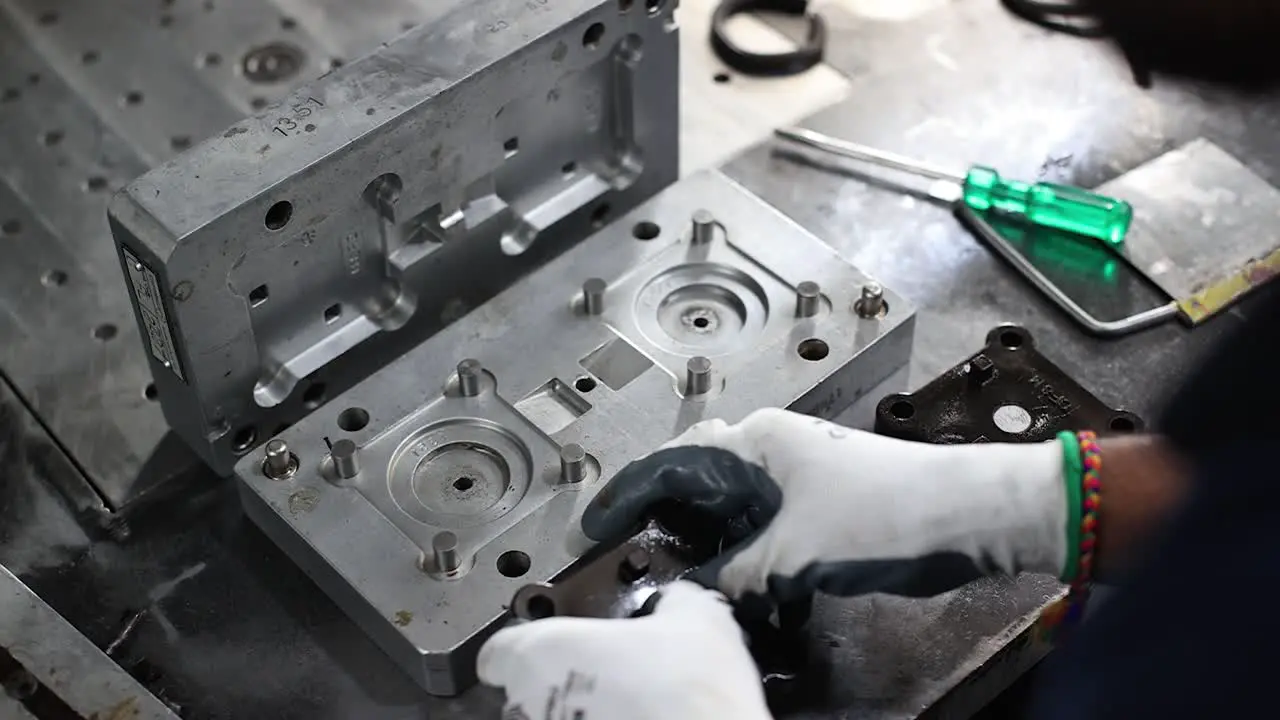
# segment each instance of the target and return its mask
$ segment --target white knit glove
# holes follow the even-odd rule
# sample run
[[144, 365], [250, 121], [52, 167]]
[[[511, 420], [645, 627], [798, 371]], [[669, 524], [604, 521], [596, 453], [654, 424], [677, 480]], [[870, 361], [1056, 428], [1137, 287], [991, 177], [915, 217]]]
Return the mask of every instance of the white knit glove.
[[699, 423], [652, 455], [628, 465], [615, 476], [584, 513], [583, 529], [591, 539], [612, 541], [630, 532], [656, 502], [676, 500], [718, 521], [745, 520], [762, 532], [730, 549], [696, 577], [737, 599], [746, 593], [768, 594], [778, 601], [800, 600], [816, 590], [843, 596], [882, 592], [911, 596], [938, 595], [986, 574], [1029, 571], [1062, 574], [1067, 558], [1068, 512], [1061, 443], [1018, 444], [932, 445], [890, 439], [778, 409], [757, 411], [735, 426], [716, 420]]
[[724, 596], [684, 580], [665, 586], [653, 614], [633, 619], [547, 618], [500, 630], [482, 647], [477, 661], [480, 681], [504, 689], [508, 700], [502, 717], [519, 720], [547, 718], [581, 720], [769, 720], [760, 677], [745, 645], [743, 635]]

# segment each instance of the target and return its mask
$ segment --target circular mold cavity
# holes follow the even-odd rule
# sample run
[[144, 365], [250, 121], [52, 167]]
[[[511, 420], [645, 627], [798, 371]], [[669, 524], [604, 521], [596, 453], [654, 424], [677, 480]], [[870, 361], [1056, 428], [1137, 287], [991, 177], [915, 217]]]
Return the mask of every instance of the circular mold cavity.
[[769, 309], [765, 292], [751, 277], [733, 267], [711, 263], [694, 263], [673, 267], [654, 277], [638, 292], [633, 310], [637, 326], [650, 342], [667, 351], [681, 355], [714, 357], [740, 351], [750, 347], [763, 330], [768, 318]]
[[451, 529], [469, 528], [491, 522], [513, 509], [527, 493], [532, 480], [532, 460], [528, 449], [518, 437], [498, 425], [474, 419], [456, 419], [429, 425], [405, 440], [394, 454], [388, 475], [389, 492], [398, 507], [416, 521], [435, 527]]

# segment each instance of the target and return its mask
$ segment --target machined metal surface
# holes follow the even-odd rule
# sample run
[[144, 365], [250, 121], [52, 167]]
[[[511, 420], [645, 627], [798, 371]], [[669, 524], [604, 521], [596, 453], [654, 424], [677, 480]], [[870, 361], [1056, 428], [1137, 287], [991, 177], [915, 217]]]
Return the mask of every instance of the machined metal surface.
[[[452, 694], [470, 685], [474, 652], [520, 585], [553, 579], [591, 546], [576, 525], [585, 505], [612, 473], [704, 418], [740, 419], [761, 406], [780, 406], [831, 418], [908, 361], [915, 311], [894, 295], [887, 315], [862, 319], [853, 308], [869, 278], [768, 206], [717, 173], [702, 173], [681, 181], [280, 435], [301, 459], [299, 473], [284, 483], [264, 475], [261, 453], [253, 453], [236, 467], [248, 513], [392, 658], [431, 693]], [[360, 447], [362, 473], [354, 480], [338, 480], [329, 456], [335, 439], [350, 439]], [[823, 287], [823, 307], [813, 318], [794, 317], [795, 288], [808, 280]], [[691, 244], [690, 217], [701, 207], [714, 214], [723, 230], [711, 243]], [[584, 277], [607, 282], [602, 314], [589, 315], [581, 299]], [[455, 535], [458, 561], [443, 565], [435, 541], [443, 531]], [[688, 393], [690, 358], [707, 359], [712, 374]], [[463, 365], [477, 371], [480, 386], [470, 395], [458, 378]]]
[[[0, 665], [5, 666], [5, 680], [15, 682], [15, 688], [4, 688], [27, 708], [50, 711], [49, 716], [39, 712], [35, 717], [129, 718], [139, 720], [177, 720], [178, 716], [127, 673], [4, 567], [0, 565]], [[51, 697], [40, 697], [47, 692]]]
[[1132, 412], [1108, 407], [1036, 349], [1034, 339], [1026, 328], [1004, 324], [989, 331], [985, 348], [913, 393], [893, 394], [882, 399], [877, 406], [875, 430], [880, 433], [909, 440], [948, 444], [987, 442], [1037, 442], [1050, 440], [1063, 431], [1094, 430], [1103, 434], [1140, 432], [1146, 425], [1142, 418]]
[[111, 220], [167, 421], [216, 470], [229, 471], [235, 459], [288, 423], [383, 364], [553, 255], [672, 182], [678, 176], [678, 39], [670, 2], [484, 0], [467, 4], [372, 54], [339, 68], [131, 183], [111, 206]]

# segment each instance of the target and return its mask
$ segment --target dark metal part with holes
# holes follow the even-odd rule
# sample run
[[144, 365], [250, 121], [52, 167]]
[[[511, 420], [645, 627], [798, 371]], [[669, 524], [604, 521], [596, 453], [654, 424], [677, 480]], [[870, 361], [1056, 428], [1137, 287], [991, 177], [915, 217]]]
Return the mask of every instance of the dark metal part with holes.
[[1060, 431], [1091, 429], [1103, 433], [1141, 432], [1145, 422], [1136, 414], [1107, 406], [1035, 349], [1034, 339], [1026, 328], [1005, 324], [990, 331], [985, 348], [914, 393], [893, 394], [881, 400], [877, 407], [875, 428], [878, 433], [904, 439], [944, 444], [987, 442], [1031, 442], [1051, 440]]
[[[553, 582], [530, 584], [518, 589], [511, 602], [511, 612], [519, 620], [534, 621], [552, 617], [573, 617], [618, 619], [643, 617], [652, 613], [661, 600], [661, 588], [687, 575], [693, 569], [715, 556], [722, 544], [719, 533], [708, 533], [704, 523], [693, 532], [703, 537], [691, 540], [690, 532], [670, 532], [656, 521], [650, 521], [642, 531], [615, 546], [599, 546]], [[734, 612], [742, 626], [765, 687], [767, 700], [774, 711], [798, 709], [822, 674], [812, 671], [818, 661], [806, 649], [807, 643], [801, 630], [811, 611], [810, 601], [777, 609], [776, 620], [765, 610], [743, 604]], [[680, 527], [696, 527], [696, 519], [685, 517]]]

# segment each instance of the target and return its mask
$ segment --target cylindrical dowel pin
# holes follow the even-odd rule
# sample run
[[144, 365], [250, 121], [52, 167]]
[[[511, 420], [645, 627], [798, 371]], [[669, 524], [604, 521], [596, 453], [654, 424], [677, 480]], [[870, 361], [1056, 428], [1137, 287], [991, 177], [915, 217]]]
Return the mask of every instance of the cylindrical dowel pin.
[[716, 221], [714, 216], [708, 211], [704, 209], [699, 209], [694, 212], [692, 216], [692, 224], [691, 245], [700, 245], [712, 242], [714, 240], [716, 229]]
[[601, 278], [591, 278], [584, 282], [582, 300], [584, 312], [588, 315], [599, 315], [603, 313], [605, 308], [604, 297], [608, 284]]
[[267, 443], [264, 450], [265, 458], [263, 465], [263, 472], [272, 479], [283, 479], [292, 475], [297, 469], [296, 462], [290, 449], [284, 441], [279, 439], [273, 439]]
[[479, 361], [474, 359], [466, 359], [457, 364], [457, 374], [460, 393], [466, 397], [473, 397], [479, 394], [481, 386], [482, 367]]
[[560, 451], [561, 473], [561, 482], [575, 484], [584, 481], [586, 472], [586, 453], [584, 448], [576, 443], [570, 443], [563, 446]]
[[443, 531], [436, 534], [432, 540], [432, 549], [436, 571], [447, 574], [457, 571], [461, 566], [461, 558], [458, 548], [458, 539], [455, 533], [448, 531]]
[[795, 314], [797, 318], [808, 318], [817, 315], [821, 306], [821, 288], [816, 282], [806, 281], [798, 285], [796, 291], [796, 305]]
[[705, 357], [699, 356], [691, 358], [687, 361], [687, 371], [685, 393], [688, 396], [704, 395], [711, 390], [711, 361]]
[[863, 286], [860, 299], [857, 305], [857, 313], [864, 318], [875, 318], [880, 316], [885, 308], [883, 287], [878, 283], [870, 282]]
[[342, 439], [333, 443], [330, 454], [332, 459], [335, 473], [341, 479], [353, 479], [360, 473], [359, 454], [359, 448], [356, 443], [348, 439]]

